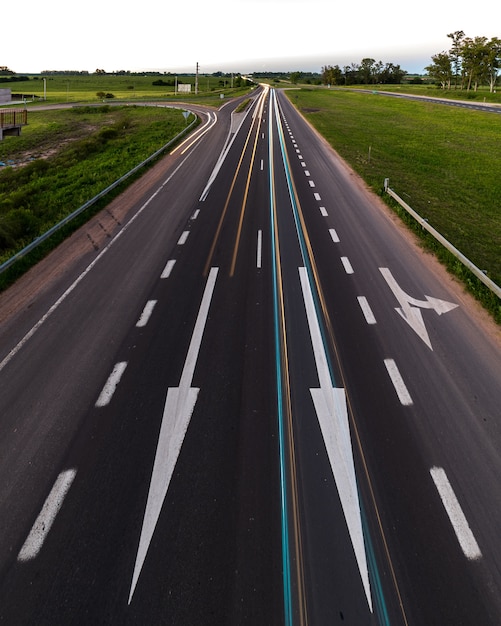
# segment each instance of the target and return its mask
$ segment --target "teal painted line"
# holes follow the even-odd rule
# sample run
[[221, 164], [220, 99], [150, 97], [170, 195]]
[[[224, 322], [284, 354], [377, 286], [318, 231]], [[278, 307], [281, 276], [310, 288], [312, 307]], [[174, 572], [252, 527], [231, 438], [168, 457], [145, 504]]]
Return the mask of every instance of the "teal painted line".
[[390, 621], [383, 591], [381, 579], [371, 538], [369, 532], [363, 502], [359, 491], [359, 499], [362, 523], [362, 527], [364, 535], [364, 541], [371, 583], [371, 591], [378, 619], [378, 624], [385, 626], [390, 626]]
[[[271, 150], [272, 117], [270, 114], [269, 121], [269, 176], [270, 210], [272, 257], [273, 287], [274, 321], [275, 354], [276, 364], [277, 407], [278, 411], [279, 439], [281, 510], [282, 556], [283, 590], [285, 626], [292, 626], [292, 604], [289, 546], [289, 530], [288, 526], [286, 464], [284, 426], [282, 380], [282, 371], [280, 353], [280, 330], [278, 287], [278, 271], [276, 259], [275, 235], [272, 162], [273, 156]], [[272, 97], [275, 94], [272, 89]]]
[[[290, 200], [292, 205], [294, 219], [304, 267], [305, 267], [310, 285], [312, 285], [312, 293], [317, 319], [320, 321], [322, 317], [317, 291], [314, 287], [315, 283], [313, 279], [313, 273], [304, 235], [299, 218], [299, 213], [292, 183], [292, 177], [286, 156], [286, 149], [284, 136], [277, 105], [275, 111], [277, 125], [283, 164], [286, 176]], [[325, 349], [325, 353], [332, 384], [333, 387], [337, 387], [335, 379], [329, 350]], [[325, 335], [325, 329], [323, 324], [320, 324], [320, 330], [324, 346], [328, 345]]]

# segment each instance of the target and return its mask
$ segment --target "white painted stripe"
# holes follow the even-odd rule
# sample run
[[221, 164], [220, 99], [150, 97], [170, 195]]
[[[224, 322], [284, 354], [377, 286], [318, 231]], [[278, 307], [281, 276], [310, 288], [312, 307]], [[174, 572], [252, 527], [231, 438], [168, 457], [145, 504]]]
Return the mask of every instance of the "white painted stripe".
[[261, 159], [260, 168], [262, 172], [264, 169], [264, 161], [265, 160]]
[[300, 153], [300, 149], [296, 148], [296, 153]]
[[127, 366], [127, 362], [118, 362], [114, 367], [96, 402], [96, 407], [103, 407], [109, 404], [124, 372]]
[[309, 177], [311, 175], [309, 171], [307, 170], [304, 171], [305, 175]]
[[329, 216], [328, 215], [328, 213], [325, 207], [321, 206], [319, 208], [322, 216], [325, 217]]
[[155, 306], [157, 302], [156, 300], [149, 300], [146, 304], [138, 321], [136, 324], [136, 327], [142, 327], [146, 326], [149, 320]]
[[179, 387], [168, 389], [150, 484], [139, 544], [137, 553], [129, 597], [130, 604], [169, 486], [172, 476], [196, 402], [199, 389], [191, 387], [194, 372], [215, 287], [218, 269], [213, 267], [209, 274], [180, 380]]
[[167, 262], [167, 263], [161, 275], [161, 278], [164, 279], [169, 277], [174, 266], [176, 262], [176, 259], [172, 259]]
[[53, 486], [38, 516], [33, 525], [29, 534], [18, 555], [18, 561], [23, 562], [28, 561], [34, 558], [38, 555], [59, 511], [76, 475], [76, 469], [69, 469], [60, 473]]
[[358, 301], [366, 320], [368, 324], [377, 324], [376, 320], [371, 308], [365, 296], [358, 296]]
[[314, 195], [314, 196], [317, 201], [321, 201], [321, 198], [319, 193], [315, 192]]
[[198, 218], [200, 211], [200, 209], [196, 209], [192, 217], [192, 220], [196, 220]]
[[178, 245], [184, 245], [189, 235], [189, 231], [184, 231], [181, 235], [178, 241]]
[[352, 274], [355, 272], [354, 271], [348, 258], [349, 257], [344, 256], [342, 258], [341, 256], [341, 261], [347, 274]]
[[329, 229], [329, 230], [333, 243], [339, 243], [340, 241], [339, 237], [335, 229], [333, 228]]
[[310, 389], [331, 466], [343, 509], [369, 605], [372, 612], [372, 603], [368, 570], [365, 552], [359, 500], [349, 425], [345, 389], [333, 387], [331, 375], [308, 274], [304, 267], [298, 267], [310, 334], [320, 387]]
[[315, 186], [315, 185], [314, 181], [310, 180], [308, 181], [310, 186], [310, 187], [314, 188]]
[[257, 239], [257, 268], [261, 269], [262, 265], [262, 230], [258, 230]]
[[466, 557], [470, 560], [475, 560], [480, 558], [482, 554], [475, 538], [443, 468], [434, 467], [430, 469], [430, 473], [441, 498], [442, 502], [453, 527], [460, 545]]
[[402, 378], [397, 366], [393, 359], [385, 359], [384, 362], [387, 370], [395, 389], [399, 399], [402, 405], [407, 406], [413, 405], [413, 401]]
[[301, 161], [301, 166], [305, 168], [306, 166], [306, 165], [305, 161]]

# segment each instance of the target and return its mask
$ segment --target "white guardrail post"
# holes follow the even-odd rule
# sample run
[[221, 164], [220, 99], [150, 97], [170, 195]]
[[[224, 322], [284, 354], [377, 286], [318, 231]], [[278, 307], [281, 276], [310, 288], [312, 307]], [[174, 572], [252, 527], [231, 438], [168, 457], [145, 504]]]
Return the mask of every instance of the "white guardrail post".
[[465, 266], [500, 299], [501, 297], [501, 288], [476, 266], [456, 248], [436, 230], [423, 218], [403, 200], [389, 187], [389, 178], [385, 178], [384, 183], [384, 191], [389, 195], [403, 208], [425, 229]]

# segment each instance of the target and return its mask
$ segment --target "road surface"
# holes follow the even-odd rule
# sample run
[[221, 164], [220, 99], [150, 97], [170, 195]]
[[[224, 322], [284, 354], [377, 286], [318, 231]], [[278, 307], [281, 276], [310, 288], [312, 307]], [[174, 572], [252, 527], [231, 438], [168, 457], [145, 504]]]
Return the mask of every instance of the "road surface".
[[203, 117], [203, 124], [152, 173], [63, 246], [70, 259], [49, 275], [40, 276], [44, 263], [0, 299], [0, 619], [7, 624], [496, 624], [501, 620], [500, 455], [501, 354], [498, 339], [486, 332], [464, 295], [411, 240], [293, 108], [282, 92], [259, 88], [247, 113], [230, 116], [230, 105]]

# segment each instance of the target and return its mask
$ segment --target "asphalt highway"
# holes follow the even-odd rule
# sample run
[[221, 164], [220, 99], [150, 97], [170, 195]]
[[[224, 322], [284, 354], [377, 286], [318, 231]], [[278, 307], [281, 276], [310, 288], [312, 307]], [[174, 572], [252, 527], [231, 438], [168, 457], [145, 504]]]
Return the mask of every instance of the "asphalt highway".
[[[385, 624], [496, 624], [501, 621], [500, 460], [501, 346], [479, 321], [471, 305], [303, 119], [282, 92], [259, 87], [245, 113], [231, 114], [232, 103], [211, 114], [199, 109], [203, 124], [165, 160], [165, 175], [141, 191], [127, 215], [100, 245], [92, 245], [64, 268], [36, 298], [0, 320], [0, 621], [6, 624]], [[0, 316], [9, 296], [1, 294]]]

